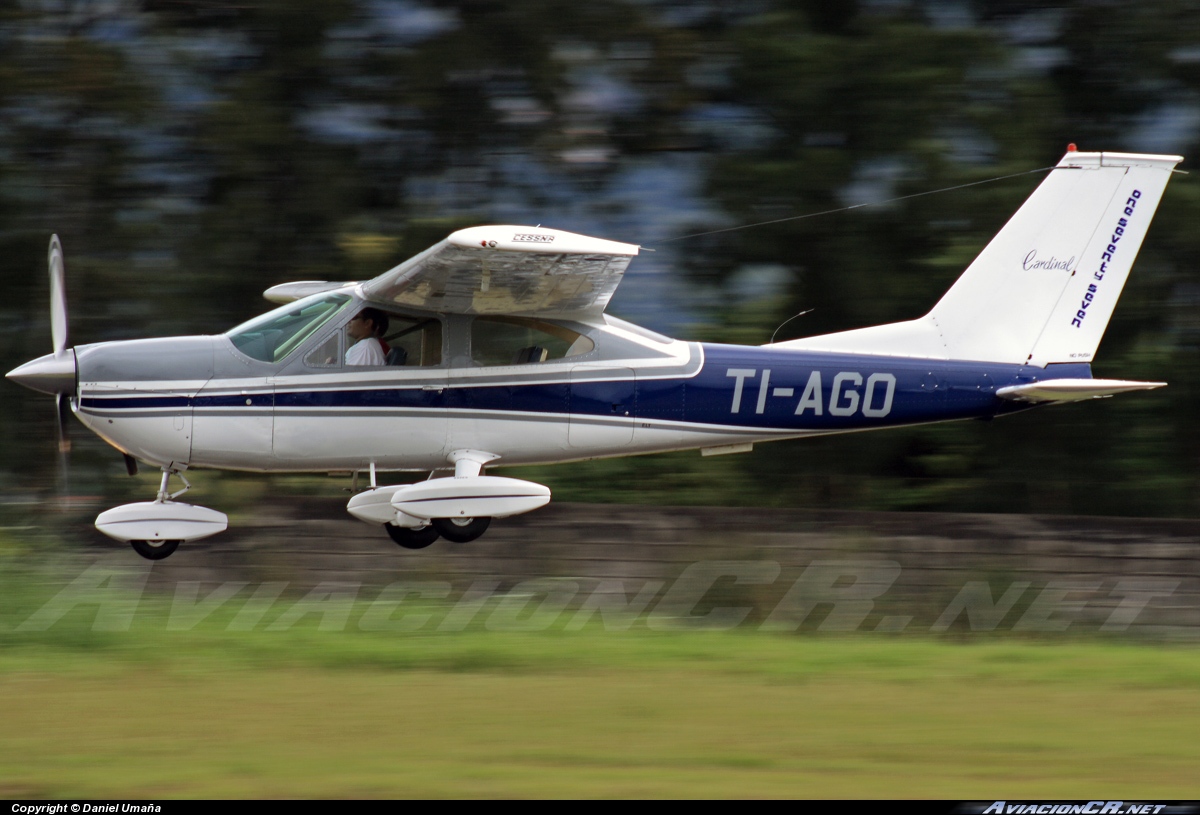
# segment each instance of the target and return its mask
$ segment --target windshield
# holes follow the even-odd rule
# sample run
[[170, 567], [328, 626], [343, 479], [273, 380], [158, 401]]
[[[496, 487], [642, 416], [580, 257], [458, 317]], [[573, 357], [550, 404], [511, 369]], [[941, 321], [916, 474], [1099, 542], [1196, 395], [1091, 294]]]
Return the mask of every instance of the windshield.
[[242, 353], [254, 359], [266, 362], [280, 362], [302, 344], [305, 340], [342, 310], [352, 300], [349, 295], [324, 293], [315, 295], [281, 307], [231, 329], [226, 335]]

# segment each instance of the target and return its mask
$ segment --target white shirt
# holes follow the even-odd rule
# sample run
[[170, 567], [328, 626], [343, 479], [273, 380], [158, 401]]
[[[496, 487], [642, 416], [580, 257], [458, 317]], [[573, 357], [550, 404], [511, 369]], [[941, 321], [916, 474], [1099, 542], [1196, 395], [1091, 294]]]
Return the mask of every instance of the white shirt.
[[368, 337], [357, 342], [346, 351], [345, 360], [346, 365], [383, 366], [386, 362], [381, 345], [375, 337]]

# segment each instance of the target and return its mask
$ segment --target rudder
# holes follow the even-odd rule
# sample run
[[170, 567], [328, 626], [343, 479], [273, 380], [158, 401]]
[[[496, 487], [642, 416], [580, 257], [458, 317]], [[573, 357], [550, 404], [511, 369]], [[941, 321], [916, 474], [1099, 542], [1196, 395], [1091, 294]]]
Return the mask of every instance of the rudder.
[[1101, 162], [1119, 162], [1126, 170], [1110, 202], [1030, 354], [1030, 363], [1042, 366], [1049, 363], [1092, 360], [1105, 331], [1174, 167], [1182, 158], [1174, 156], [1146, 156], [1100, 153]]

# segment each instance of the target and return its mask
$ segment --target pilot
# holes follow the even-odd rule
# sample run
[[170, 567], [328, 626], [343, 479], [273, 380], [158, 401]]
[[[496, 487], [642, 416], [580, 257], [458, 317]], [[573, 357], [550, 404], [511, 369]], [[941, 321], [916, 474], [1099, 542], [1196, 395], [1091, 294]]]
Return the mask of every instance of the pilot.
[[388, 317], [378, 309], [368, 307], [361, 310], [347, 325], [347, 336], [357, 341], [346, 351], [345, 360], [346, 365], [381, 366], [386, 364], [385, 354], [379, 338], [386, 332], [388, 325]]

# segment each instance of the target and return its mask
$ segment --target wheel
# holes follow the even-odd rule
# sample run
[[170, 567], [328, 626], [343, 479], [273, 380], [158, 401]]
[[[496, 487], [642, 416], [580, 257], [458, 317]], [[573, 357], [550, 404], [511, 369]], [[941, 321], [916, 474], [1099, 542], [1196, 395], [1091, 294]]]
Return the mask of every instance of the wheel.
[[397, 526], [389, 523], [384, 525], [388, 534], [395, 543], [407, 549], [423, 549], [435, 542], [440, 536], [439, 531], [432, 524], [421, 528], [409, 528]]
[[484, 533], [490, 524], [491, 517], [482, 517], [480, 518], [440, 518], [431, 520], [431, 524], [446, 539], [456, 543], [463, 543], [473, 541]]
[[142, 557], [151, 560], [161, 560], [175, 552], [181, 542], [180, 540], [147, 541], [141, 540], [131, 540], [130, 543], [133, 549]]

